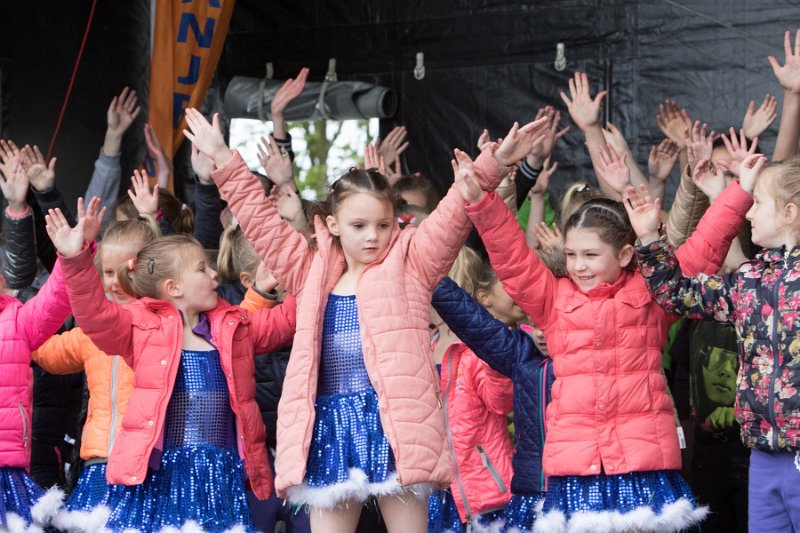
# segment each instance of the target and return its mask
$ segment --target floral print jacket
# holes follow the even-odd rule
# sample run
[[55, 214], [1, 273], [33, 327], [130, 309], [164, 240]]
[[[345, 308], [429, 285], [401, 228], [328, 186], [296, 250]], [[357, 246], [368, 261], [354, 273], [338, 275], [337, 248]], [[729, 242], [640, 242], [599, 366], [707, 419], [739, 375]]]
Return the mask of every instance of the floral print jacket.
[[692, 318], [731, 323], [736, 327], [740, 364], [737, 380], [736, 417], [741, 427], [742, 442], [747, 446], [766, 451], [800, 451], [800, 334], [800, 245], [788, 250], [784, 248], [764, 250], [751, 261], [743, 264], [737, 271], [727, 275], [687, 277], [683, 275], [671, 247], [662, 239], [637, 249], [641, 271], [658, 304], [667, 311]]

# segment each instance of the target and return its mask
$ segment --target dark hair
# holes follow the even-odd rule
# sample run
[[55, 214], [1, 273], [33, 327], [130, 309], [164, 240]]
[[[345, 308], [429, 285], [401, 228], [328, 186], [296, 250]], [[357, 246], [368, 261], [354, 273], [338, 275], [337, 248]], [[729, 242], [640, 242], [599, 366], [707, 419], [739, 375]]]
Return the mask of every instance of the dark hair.
[[365, 170], [356, 168], [352, 168], [333, 184], [330, 192], [322, 205], [326, 215], [335, 215], [344, 200], [356, 193], [364, 193], [369, 194], [381, 201], [385, 201], [394, 209], [396, 202], [396, 196], [386, 177], [374, 168]]
[[[597, 232], [601, 240], [617, 250], [621, 250], [625, 245], [635, 245], [636, 235], [631, 225], [626, 211], [621, 203], [607, 198], [598, 198], [587, 202], [571, 215], [564, 228], [564, 234], [573, 229], [589, 229]], [[632, 269], [636, 266], [633, 259], [628, 267]]]
[[400, 178], [393, 186], [395, 194], [400, 197], [403, 192], [410, 191], [418, 191], [425, 197], [425, 205], [419, 206], [425, 209], [429, 213], [435, 209], [439, 200], [437, 192], [430, 180], [422, 175], [408, 175]]

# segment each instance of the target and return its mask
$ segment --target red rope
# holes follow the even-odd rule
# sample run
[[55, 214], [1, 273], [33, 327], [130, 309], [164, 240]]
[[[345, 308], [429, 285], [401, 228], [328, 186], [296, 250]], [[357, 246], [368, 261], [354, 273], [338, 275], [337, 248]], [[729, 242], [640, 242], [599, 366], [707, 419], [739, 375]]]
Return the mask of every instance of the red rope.
[[61, 108], [56, 126], [51, 139], [47, 152], [46, 161], [49, 160], [56, 140], [71, 93], [82, 56], [93, 19], [97, 0], [93, 0], [86, 27], [76, 61], [73, 69], [72, 74], [67, 90], [64, 101]]

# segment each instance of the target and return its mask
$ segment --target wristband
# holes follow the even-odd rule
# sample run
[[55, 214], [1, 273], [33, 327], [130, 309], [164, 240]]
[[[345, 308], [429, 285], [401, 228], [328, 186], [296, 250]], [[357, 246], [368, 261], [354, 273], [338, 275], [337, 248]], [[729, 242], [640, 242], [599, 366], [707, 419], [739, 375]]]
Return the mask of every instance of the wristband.
[[258, 288], [255, 281], [254, 281], [251, 287], [257, 294], [263, 298], [268, 300], [277, 301], [277, 292], [273, 290], [268, 292], [265, 292], [259, 289]]

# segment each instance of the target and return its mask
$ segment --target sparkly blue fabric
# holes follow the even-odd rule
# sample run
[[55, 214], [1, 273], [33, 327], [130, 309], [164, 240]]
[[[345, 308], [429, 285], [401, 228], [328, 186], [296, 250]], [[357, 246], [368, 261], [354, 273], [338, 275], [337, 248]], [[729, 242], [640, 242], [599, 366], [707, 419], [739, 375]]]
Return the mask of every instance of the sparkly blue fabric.
[[4, 531], [7, 524], [6, 517], [8, 513], [13, 513], [25, 519], [28, 525], [32, 520], [30, 508], [45, 492], [28, 474], [23, 468], [2, 467], [0, 471], [0, 522]]
[[90, 512], [98, 505], [105, 505], [112, 509], [125, 490], [125, 486], [121, 485], [110, 485], [106, 478], [106, 463], [97, 463], [84, 467], [74, 489], [65, 503], [64, 508], [69, 511], [81, 511]]
[[506, 506], [500, 519], [504, 520], [504, 527], [498, 531], [504, 532], [516, 528], [522, 531], [530, 531], [533, 527], [537, 515], [536, 510], [538, 504], [544, 497], [546, 493], [533, 493], [531, 494], [513, 494], [509, 502]]
[[343, 296], [330, 294], [326, 308], [324, 320], [319, 393], [316, 403], [316, 417], [307, 464], [307, 472], [305, 484], [309, 487], [325, 487], [348, 480], [351, 468], [360, 468], [366, 475], [369, 483], [379, 483], [387, 480], [396, 471], [394, 458], [380, 421], [377, 396], [369, 380], [363, 360], [358, 315], [355, 296]]
[[[461, 533], [467, 533], [467, 524], [461, 522], [457, 507], [450, 490], [446, 489], [434, 492], [429, 498], [428, 533], [444, 533], [448, 532]], [[498, 510], [480, 514], [477, 521], [480, 525], [487, 528], [499, 520], [503, 518], [504, 510]]]
[[598, 511], [617, 511], [624, 514], [640, 507], [650, 507], [656, 514], [660, 513], [663, 506], [684, 498], [696, 506], [694, 496], [689, 486], [678, 471], [668, 470], [634, 472], [618, 475], [576, 476], [556, 476], [548, 478], [548, 490], [543, 509], [543, 514], [555, 509], [564, 512], [568, 520], [572, 513], [583, 511], [589, 512]]
[[231, 411], [228, 389], [217, 351], [192, 351], [184, 350], [165, 421], [165, 446], [158, 469], [149, 471], [146, 480], [141, 485], [127, 486], [112, 511], [107, 527], [115, 531], [131, 528], [143, 531], [157, 531], [167, 526], [179, 527], [189, 520], [197, 521], [206, 532], [221, 532], [237, 525], [243, 525], [248, 532], [255, 531], [247, 503], [244, 485], [244, 469], [235, 445], [234, 417]]
[[345, 296], [330, 294], [326, 306], [324, 318], [318, 394], [325, 395], [367, 391], [373, 388], [368, 376], [363, 358], [358, 312], [355, 294]]

